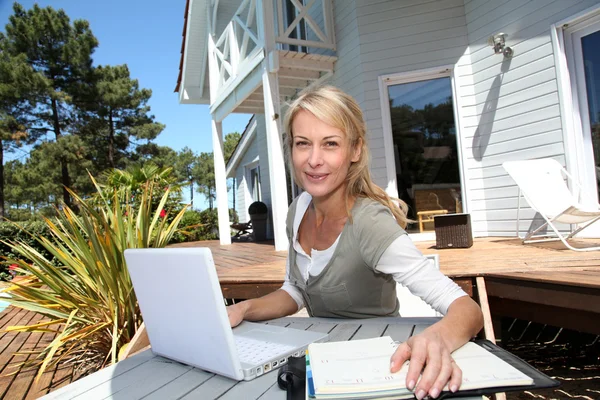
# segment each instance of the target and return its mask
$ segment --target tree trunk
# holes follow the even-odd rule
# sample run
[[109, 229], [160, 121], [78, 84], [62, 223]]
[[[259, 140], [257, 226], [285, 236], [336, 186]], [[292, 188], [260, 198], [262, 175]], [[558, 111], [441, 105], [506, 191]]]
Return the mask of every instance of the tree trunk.
[[114, 131], [113, 120], [112, 107], [109, 112], [109, 135], [108, 154], [108, 158], [109, 164], [113, 169], [115, 168], [114, 157]]
[[193, 180], [190, 180], [190, 199], [191, 209], [193, 209], [193, 203], [194, 193], [194, 189]]
[[[71, 207], [71, 199], [69, 194], [67, 190], [71, 186], [68, 168], [68, 164], [64, 157], [61, 157], [60, 164], [61, 162], [61, 170], [63, 190], [63, 201], [67, 207]], [[57, 142], [62, 135], [61, 132], [59, 119], [58, 108], [56, 100], [52, 98], [52, 114], [54, 130]]]
[[0, 143], [0, 215], [1, 219], [4, 219], [5, 215], [5, 210], [4, 205], [5, 207], [4, 190], [4, 182], [5, 184], [4, 175], [3, 154], [3, 148], [1, 140]]

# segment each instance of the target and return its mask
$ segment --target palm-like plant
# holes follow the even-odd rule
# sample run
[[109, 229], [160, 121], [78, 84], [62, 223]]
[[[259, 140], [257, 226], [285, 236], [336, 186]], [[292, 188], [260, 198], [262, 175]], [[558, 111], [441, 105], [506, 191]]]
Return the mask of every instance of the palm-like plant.
[[[71, 191], [72, 195], [80, 208], [77, 214], [67, 206], [59, 211], [56, 221], [45, 219], [52, 233], [52, 238], [35, 238], [53, 256], [54, 260], [42, 256], [33, 247], [21, 242], [6, 242], [20, 259], [6, 259], [6, 263], [17, 264], [26, 277], [6, 290], [13, 296], [7, 300], [14, 306], [40, 313], [49, 318], [49, 321], [28, 326], [13, 326], [6, 330], [26, 332], [56, 332], [55, 339], [29, 363], [39, 365], [39, 377], [47, 367], [66, 360], [75, 364], [82, 374], [116, 362], [120, 348], [129, 342], [142, 322], [140, 313], [125, 262], [123, 251], [128, 248], [164, 247], [169, 243], [185, 211], [185, 207], [172, 219], [163, 218], [161, 214], [169, 196], [169, 188], [164, 192], [157, 207], [153, 205], [153, 182], [148, 182], [141, 190], [139, 204], [135, 206], [126, 200], [131, 196], [130, 190], [103, 190], [93, 178], [98, 194], [94, 202], [87, 202]], [[51, 328], [59, 323], [60, 329]]]

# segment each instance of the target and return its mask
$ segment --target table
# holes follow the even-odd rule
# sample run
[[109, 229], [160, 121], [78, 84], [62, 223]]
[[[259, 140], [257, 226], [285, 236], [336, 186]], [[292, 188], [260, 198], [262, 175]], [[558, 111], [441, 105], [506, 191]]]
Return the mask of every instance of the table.
[[[286, 398], [285, 393], [276, 384], [277, 373], [270, 372], [251, 381], [239, 382], [178, 363], [153, 354], [149, 349], [46, 395], [43, 399], [79, 399], [92, 400], [97, 399], [130, 400], [138, 399], [153, 400], [179, 399], [184, 400], [200, 399], [205, 400], [217, 398], [221, 400], [241, 399], [282, 400]], [[440, 318], [380, 318], [364, 320], [348, 320], [317, 318], [288, 317], [266, 322], [272, 324], [329, 333], [331, 341], [353, 340], [369, 338], [387, 335], [398, 341], [405, 341], [412, 335], [420, 332]], [[462, 397], [463, 400], [476, 400], [482, 397]]]

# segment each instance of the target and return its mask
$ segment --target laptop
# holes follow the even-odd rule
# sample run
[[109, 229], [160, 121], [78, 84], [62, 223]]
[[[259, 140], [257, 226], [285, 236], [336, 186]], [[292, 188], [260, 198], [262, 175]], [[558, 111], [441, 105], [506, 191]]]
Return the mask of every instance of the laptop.
[[293, 356], [302, 356], [310, 343], [327, 341], [328, 334], [244, 321], [235, 328], [231, 329], [211, 252], [209, 248], [163, 248], [159, 249], [128, 249], [124, 252], [128, 268], [152, 348], [154, 353], [176, 361], [237, 380], [251, 380], [283, 365]]

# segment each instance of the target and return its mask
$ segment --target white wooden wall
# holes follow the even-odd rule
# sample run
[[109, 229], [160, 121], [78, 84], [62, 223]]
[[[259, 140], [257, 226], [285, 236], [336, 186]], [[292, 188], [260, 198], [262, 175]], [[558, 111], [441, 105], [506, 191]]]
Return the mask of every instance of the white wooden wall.
[[[236, 194], [236, 209], [240, 222], [246, 222], [250, 220], [248, 213], [248, 208], [251, 203], [246, 202], [247, 185], [248, 185], [245, 166], [254, 161], [257, 157], [259, 158], [261, 185], [261, 201], [265, 203], [270, 211], [271, 207], [271, 200], [269, 171], [266, 138], [266, 131], [265, 127], [264, 114], [258, 114], [255, 116], [257, 124], [255, 135], [244, 154], [235, 171], [236, 181], [235, 196]], [[267, 231], [267, 238], [272, 238], [273, 235], [272, 222], [270, 219]]]
[[[514, 235], [516, 226], [517, 187], [501, 166], [502, 162], [512, 160], [551, 157], [565, 165], [566, 158], [560, 111], [553, 51], [550, 35], [551, 25], [598, 3], [598, 1], [553, 1], [545, 0], [488, 2], [484, 0], [465, 1], [465, 9], [471, 58], [472, 82], [463, 85], [460, 89], [465, 105], [463, 139], [465, 146], [464, 155], [470, 200], [469, 205], [475, 233], [493, 236]], [[501, 55], [494, 55], [487, 42], [488, 37], [499, 32], [507, 33], [507, 44], [514, 48], [515, 56], [509, 61], [505, 61]], [[535, 214], [531, 209], [521, 213], [522, 219], [520, 230], [525, 231], [538, 222], [533, 220]]]
[[357, 12], [357, 0], [336, 0], [333, 5], [334, 21], [336, 31], [337, 53], [338, 60], [335, 65], [334, 75], [332, 78], [331, 83], [352, 95], [361, 105], [364, 98], [364, 91], [362, 75], [363, 69], [361, 63], [361, 59]]
[[[240, 222], [245, 222], [249, 221], [248, 209], [249, 203], [247, 201], [246, 195], [248, 191], [249, 182], [247, 180], [246, 170], [245, 166], [253, 161], [258, 156], [257, 141], [256, 135], [255, 135], [244, 154], [235, 171], [236, 185], [235, 191], [236, 201], [236, 210]], [[260, 132], [256, 132], [257, 135]]]

